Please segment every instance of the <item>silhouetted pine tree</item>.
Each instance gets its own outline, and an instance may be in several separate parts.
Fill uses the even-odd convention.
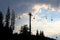
[[[9,27],[10,17],[10,10],[8,6],[6,17],[6,21],[5,19],[6,24],[5,27]]]
[[[5,29],[4,34],[5,37],[6,35],[6,39],[10,40],[9,39],[9,38],[11,34],[12,31],[10,27],[9,29],[10,25],[9,27],[10,23],[10,10],[8,6],[6,17],[5,19],[6,25],[5,23],[5,27],[4,31]]]
[[[14,10],[12,10],[11,21],[11,25],[9,29],[9,37],[10,39],[14,37],[13,32],[15,25],[15,15]]]
[[[4,30],[3,23],[3,15],[1,11],[0,12],[0,36],[3,35],[3,28]]]
[[[12,30],[14,30],[15,24],[15,14],[14,10],[12,10],[11,21],[11,26]]]
[[[4,39],[4,36],[3,36],[4,35],[4,27],[3,27],[3,15],[2,12],[0,11],[0,36],[1,37],[0,40],[2,39],[2,40]],[[3,38],[3,39],[2,38]]]
[[[2,31],[3,27],[3,15],[1,11],[0,12],[0,31]]]
[[[44,36],[44,32],[42,31],[40,31],[40,36]]]
[[[36,34],[37,37],[39,34],[37,29]]]

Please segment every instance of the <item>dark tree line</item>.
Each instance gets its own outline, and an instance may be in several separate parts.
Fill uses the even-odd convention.
[[[3,30],[3,15],[1,11],[0,12],[0,30],[1,34]],[[1,32],[1,30],[2,30],[2,31]]]
[[[13,34],[13,32],[15,25],[15,13],[13,9],[11,14],[10,9],[8,6],[6,17],[5,15],[5,19],[4,18],[2,11],[0,11],[0,40],[54,40],[56,39],[45,37],[43,30],[42,32],[41,30],[39,35],[38,30],[36,31],[36,35],[32,35],[32,33],[30,36],[30,32],[28,27],[26,26],[28,25],[21,26],[20,34]],[[5,21],[5,23],[3,22],[4,19]],[[5,24],[5,26],[3,25]]]
[[[5,19],[2,18],[4,18],[3,15],[2,11],[0,11],[0,37],[4,38],[5,39],[9,39],[12,35],[14,27],[15,21],[15,14],[13,10],[12,9],[12,14],[11,16],[10,9],[8,6],[7,12],[5,18]],[[5,20],[5,23],[4,22],[2,21]],[[10,25],[11,22],[11,27]],[[4,27],[4,23],[5,25]],[[10,22],[10,20],[11,20],[11,21]]]

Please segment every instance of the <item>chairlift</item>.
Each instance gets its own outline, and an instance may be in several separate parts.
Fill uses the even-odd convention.
[[[50,20],[53,21],[53,19]]]
[[[45,16],[46,18],[47,20],[47,16]]]
[[[19,18],[20,20],[20,15]]]
[[[51,21],[53,21],[52,17],[51,16]]]
[[[32,18],[35,19],[35,17]]]
[[[57,36],[56,38],[58,38]]]

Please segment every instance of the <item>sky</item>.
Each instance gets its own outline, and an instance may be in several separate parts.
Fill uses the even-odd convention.
[[[16,16],[15,27],[14,33],[17,32],[19,33],[20,27],[26,24],[28,25],[29,21],[29,18],[28,13],[31,12],[32,14],[32,34],[35,34],[37,29],[38,30],[39,30],[40,33],[40,30],[44,31],[45,36],[51,37],[55,37],[54,38],[58,35],[59,37],[60,33],[60,0],[0,0],[0,11],[2,11],[5,16],[7,11],[8,6],[9,6],[11,11],[13,8],[17,17]],[[20,20],[19,18],[20,16]],[[35,18],[35,19],[34,20],[34,18]]]

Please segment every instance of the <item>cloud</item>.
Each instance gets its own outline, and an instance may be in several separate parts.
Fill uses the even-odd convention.
[[[53,11],[58,10],[60,10],[59,6],[57,5],[60,4],[60,0],[21,0],[19,1],[15,2],[17,3],[13,2],[15,3],[13,7],[18,13],[18,14],[22,15],[20,14],[30,12],[35,13],[36,14],[40,9],[41,8],[49,9]],[[34,11],[35,12],[33,12],[33,11]]]
[[[33,15],[32,18],[36,16],[38,15],[36,14],[41,14],[41,8],[43,8],[47,10],[56,11],[55,9],[50,6],[52,5],[40,4],[36,4],[32,6],[30,10],[34,10],[35,11],[31,11],[32,15]],[[17,18],[19,17],[23,17],[24,15],[24,17],[28,16],[29,12],[29,11],[26,10],[26,12],[22,11],[24,12],[19,12],[19,14]]]
[[[36,4],[31,8],[36,11],[33,12],[35,16],[38,12],[41,13],[41,9],[40,11],[41,8],[48,9],[49,8],[48,5],[42,4],[44,5],[38,4]]]
[[[60,9],[59,6],[60,8],[60,0],[14,0],[16,1],[10,0],[11,1],[7,0],[5,2],[2,0],[0,0],[0,5],[1,5],[0,9],[7,9],[5,8],[8,6],[12,7],[11,8],[16,10],[17,14],[21,13],[19,14],[21,14],[25,12],[33,11],[32,8],[32,7],[37,4],[41,5],[39,4],[44,5],[50,5],[52,9],[53,8],[55,8],[51,10],[57,9],[56,10]],[[3,4],[3,5],[2,6],[2,4]],[[45,6],[45,8],[46,8],[46,7]],[[4,11],[5,10],[3,10],[3,11]]]
[[[31,8],[36,11],[34,11],[35,14],[39,12],[39,10],[41,14],[41,10],[39,9],[43,8],[47,10],[56,11],[56,9],[50,5],[44,4],[36,4]],[[58,10],[59,10],[59,9],[58,8]]]
[[[29,13],[22,13],[24,14],[20,15],[21,18],[30,16],[27,14]]]

